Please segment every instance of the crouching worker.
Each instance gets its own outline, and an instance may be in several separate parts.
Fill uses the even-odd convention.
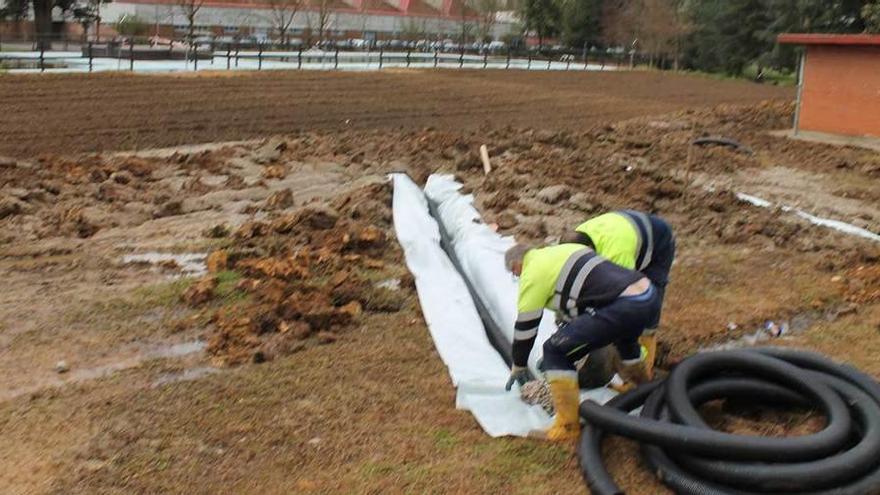
[[[560,243],[577,243],[585,245],[610,261],[625,268],[637,270],[645,275],[652,283],[658,292],[662,304],[669,279],[669,275],[675,254],[675,239],[671,228],[666,221],[657,216],[633,210],[621,210],[600,215],[589,219],[562,237]],[[647,350],[648,356],[647,360],[649,369],[653,369],[657,346],[655,332],[660,320],[660,310],[649,324],[645,333],[640,340]]]
[[[512,354],[513,365],[507,389],[516,381],[522,383],[528,378],[527,362],[535,341],[544,307],[555,311],[559,320],[565,323],[543,345],[543,368],[550,387],[556,413],[553,425],[545,432],[535,432],[537,436],[557,441],[575,439],[579,434],[579,389],[575,363],[591,352],[611,344],[615,345],[621,357],[618,373],[628,382],[641,383],[652,378],[646,363],[647,353],[639,343],[639,337],[647,326],[657,318],[661,302],[659,292],[643,274],[610,262],[585,245],[571,243],[539,248],[517,245],[506,251],[505,262],[509,270],[519,276],[518,314],[515,326]]]

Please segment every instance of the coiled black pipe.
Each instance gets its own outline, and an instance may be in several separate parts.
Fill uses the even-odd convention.
[[[657,380],[620,395],[602,406],[590,401],[581,404],[580,413],[586,422],[579,445],[581,467],[588,486],[597,495],[615,495],[623,493],[606,470],[601,454],[602,438],[608,432],[641,442],[644,461],[666,485],[678,493],[708,495],[782,493],[814,495],[863,495],[880,493],[880,385],[871,377],[850,366],[836,363],[816,353],[770,347],[743,350],[700,353],[681,362],[665,380]],[[735,435],[710,429],[696,410],[701,404],[716,399],[743,399],[774,407],[814,407],[826,417],[826,428],[814,434],[796,437],[767,437]],[[628,414],[641,406],[640,416]]]

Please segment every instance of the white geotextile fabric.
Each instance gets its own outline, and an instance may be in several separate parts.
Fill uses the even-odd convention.
[[[517,389],[506,393],[504,386],[509,374],[509,369],[489,341],[465,283],[441,247],[438,226],[430,214],[424,194],[408,177],[402,174],[394,174],[393,213],[396,235],[404,251],[407,266],[414,277],[423,314],[439,354],[446,365],[457,391],[456,406],[460,409],[471,411],[482,428],[493,437],[509,435],[524,436],[533,429],[545,428],[550,422],[549,416],[538,406],[530,406],[521,401]]]
[[[424,192],[437,206],[437,211],[450,238],[464,274],[471,282],[491,316],[505,334],[508,342],[512,342],[517,311],[516,307],[518,283],[504,265],[504,254],[515,242],[512,237],[502,237],[482,221],[480,214],[473,205],[473,196],[459,194],[462,185],[451,176],[434,174],[429,177]],[[542,344],[556,331],[555,318],[552,312],[545,310],[534,347],[529,360],[529,367],[537,377],[538,371],[536,365],[542,354]]]
[[[500,235],[483,222],[480,214],[473,205],[473,195],[460,195],[461,184],[455,181],[452,175],[433,175],[429,176],[424,192],[437,206],[437,213],[449,236],[464,275],[468,278],[492,318],[505,333],[508,343],[512,342],[514,324],[517,312],[516,305],[518,290],[518,282],[504,266],[504,254],[515,242],[513,238]],[[556,330],[555,315],[545,309],[534,347],[529,358],[529,366],[534,376],[541,376],[536,364],[542,356],[542,345]],[[581,391],[582,400],[588,399],[603,403],[617,395],[607,387]]]

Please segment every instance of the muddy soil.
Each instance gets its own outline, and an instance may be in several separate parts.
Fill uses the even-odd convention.
[[[376,114],[376,129],[343,128],[327,119],[332,131],[291,132],[273,138],[127,153],[57,153],[57,148],[95,149],[100,126],[89,120],[80,136],[59,132],[57,140],[21,139],[8,152],[25,156],[0,162],[0,273],[9,289],[0,294],[0,483],[13,493],[250,492],[292,493],[413,492],[465,493],[578,492],[583,489],[573,448],[517,439],[487,439],[468,414],[454,409],[454,391],[432,345],[392,230],[385,173],[402,170],[420,182],[435,170],[455,174],[474,195],[487,221],[527,242],[548,242],[593,214],[625,206],[663,215],[677,232],[679,249],[660,332],[665,364],[707,346],[750,334],[770,319],[792,330],[774,343],[819,349],[880,375],[875,355],[880,351],[880,249],[876,243],[816,226],[778,208],[759,208],[735,198],[739,191],[878,231],[876,152],[792,142],[766,134],[791,122],[791,104],[775,101],[676,111],[675,95],[700,107],[740,86],[687,77],[695,86],[670,85],[670,100],[648,101],[648,87],[659,92],[669,75],[588,75],[507,75],[467,72],[445,89],[499,102],[515,96],[488,95],[489,83],[519,87],[545,83],[555,98],[521,103],[504,125],[456,126],[464,117],[437,94],[410,114]],[[717,427],[754,434],[798,434],[814,429],[817,417],[756,414],[714,416]],[[606,448],[619,461],[612,469],[628,493],[663,493],[630,444],[614,439]],[[239,125],[230,117],[216,128],[140,134],[155,144],[246,137],[266,130],[253,119]],[[573,126],[573,115],[601,102],[579,95],[587,81],[613,101],[608,85],[625,80],[640,98]],[[98,77],[111,101],[149,81],[213,92],[203,78]],[[227,90],[261,82],[280,94],[284,85],[328,80],[353,85],[339,75],[270,75],[215,80]],[[718,135],[736,139],[750,150],[689,146],[694,137]],[[367,74],[362,81],[400,81],[404,88],[426,75]],[[560,109],[525,125],[531,104]],[[137,146],[114,132],[104,132],[108,148]],[[485,177],[477,149],[487,144],[494,171]],[[130,117],[121,128],[140,129],[152,117]],[[436,113],[434,128],[421,127],[430,112]],[[232,104],[216,112],[240,115]],[[270,116],[276,111],[264,104],[257,113]],[[52,77],[32,81],[58,85]]]

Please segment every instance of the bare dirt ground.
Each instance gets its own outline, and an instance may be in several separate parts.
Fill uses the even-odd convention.
[[[577,130],[594,123],[672,111],[680,108],[793,97],[793,89],[656,73],[526,73],[519,71],[412,71],[353,73],[313,72],[276,72],[164,76],[117,74],[46,76],[0,76],[0,155],[25,157],[44,152],[83,152],[172,146],[255,138],[301,130],[387,129],[432,127],[451,130],[493,128],[506,125],[547,127]]]
[[[771,342],[820,350],[880,377],[880,248],[877,243],[812,225],[789,212],[755,207],[734,197],[739,191],[880,232],[877,207],[880,155],[870,151],[794,142],[766,134],[791,122],[790,90],[652,74],[474,74],[367,75],[244,75],[240,78],[81,76],[0,80],[47,98],[28,118],[2,113],[32,131],[1,142],[12,158],[0,161],[0,271],[7,288],[0,296],[0,481],[8,493],[577,493],[583,490],[573,446],[486,437],[468,414],[454,410],[454,391],[429,337],[391,225],[387,171],[406,171],[419,181],[435,170],[455,173],[474,194],[486,218],[506,233],[534,241],[550,240],[590,215],[618,207],[642,208],[664,215],[677,231],[679,251],[660,334],[665,364],[700,349],[751,334],[769,320],[790,328],[786,338]],[[112,114],[109,102],[103,113],[114,125],[85,120],[80,136],[48,122],[49,108],[91,81],[118,104],[127,85],[149,94],[149,84],[217,126],[199,129],[160,96],[137,112]],[[243,112],[241,99],[212,114],[195,101],[216,90],[232,100],[259,81],[279,98],[285,83],[324,98],[308,104],[313,119],[283,121],[278,137],[265,137],[280,110],[265,104]],[[628,493],[662,493],[662,487],[640,465],[634,445],[615,439],[606,448],[617,461],[613,470]],[[756,434],[790,434],[816,427],[815,415],[779,418],[718,416],[708,411],[717,427]],[[355,92],[349,111],[373,116],[374,129],[340,126],[335,103]],[[252,141],[117,154],[112,149],[255,137]],[[718,135],[736,139],[752,151],[688,146],[694,137]],[[517,110],[492,123],[478,122],[494,112],[466,102],[520,102]],[[458,103],[430,85],[421,104],[408,92],[437,79],[458,89]],[[166,114],[188,128],[140,132]],[[495,171],[484,177],[476,150],[487,144]],[[555,95],[530,98],[523,88],[544,88]],[[641,96],[623,102],[622,81]],[[381,91],[396,80],[399,102]],[[606,94],[603,114],[593,94]],[[782,96],[782,100],[756,102],[759,96]],[[507,96],[492,86],[520,91]]]

